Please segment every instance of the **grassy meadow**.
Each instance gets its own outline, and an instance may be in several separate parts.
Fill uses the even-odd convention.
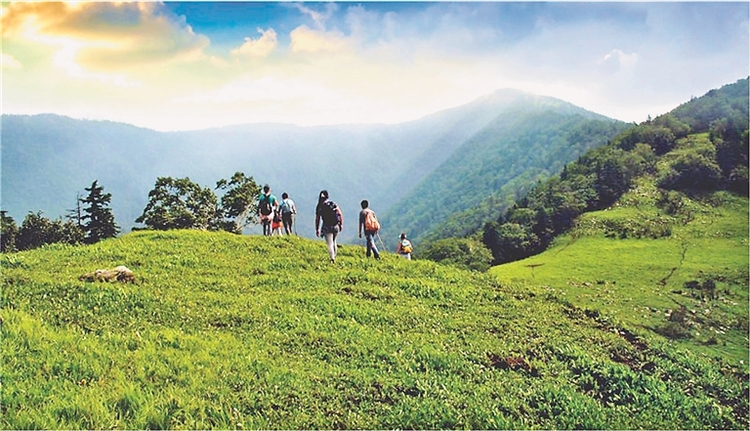
[[[657,206],[658,193],[651,182],[644,180],[637,188],[624,196],[618,204],[608,210],[584,214],[572,232],[559,238],[546,252],[523,260],[495,267],[491,271],[502,283],[562,295],[574,306],[597,310],[632,328],[640,328],[661,334],[691,350],[747,368],[748,356],[748,268],[750,264],[748,246],[748,199],[722,192],[694,198],[679,196],[677,213],[669,215]]]
[[[747,244],[734,237],[735,210],[721,217],[706,209],[715,222],[725,258],[705,252],[717,237],[695,238],[680,265],[681,243],[673,238],[660,240],[663,247],[652,248],[647,241],[615,241],[595,235],[561,239],[556,248],[539,257],[532,274],[525,261],[481,274],[418,260],[409,262],[387,252],[381,261],[367,260],[361,246],[342,246],[336,264],[329,264],[323,241],[293,237],[273,238],[193,231],[137,232],[89,246],[54,245],[31,251],[2,255],[2,412],[0,426],[5,429],[331,429],[335,428],[504,429],[748,429],[748,371],[740,344],[741,322],[747,332],[747,293],[737,280],[747,281]],[[667,321],[664,311],[673,308],[672,298],[685,303],[701,317],[704,311],[686,294],[670,293],[699,272],[721,276],[719,299],[711,303],[711,313],[727,317],[726,332],[711,345],[698,335],[676,342],[650,329]],[[91,283],[77,280],[84,272],[125,265],[136,273],[136,283]],[[601,249],[555,270],[552,259],[608,244],[625,262],[612,258],[611,272],[601,272],[609,253]],[[679,267],[660,289],[645,272],[666,276],[672,266]],[[711,265],[700,265],[699,253],[711,255]],[[748,209],[746,200],[730,207]]]

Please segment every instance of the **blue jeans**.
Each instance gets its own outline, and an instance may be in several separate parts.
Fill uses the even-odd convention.
[[[371,251],[376,259],[381,259],[376,245],[373,237],[377,234],[377,231],[369,231],[365,230],[366,246],[366,255],[369,259]]]

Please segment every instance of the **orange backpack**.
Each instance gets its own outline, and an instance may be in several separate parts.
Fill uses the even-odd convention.
[[[380,224],[373,210],[369,211],[365,211],[364,227],[366,231],[379,231],[380,227]]]

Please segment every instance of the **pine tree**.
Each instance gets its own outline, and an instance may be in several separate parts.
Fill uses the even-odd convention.
[[[86,221],[83,228],[86,233],[86,242],[92,244],[107,238],[114,238],[119,232],[119,227],[115,224],[114,216],[109,206],[111,199],[111,193],[103,193],[103,187],[99,186],[96,179],[89,188],[84,188],[90,194],[85,198],[81,199],[81,202],[86,205],[83,209],[84,214],[81,218]]]

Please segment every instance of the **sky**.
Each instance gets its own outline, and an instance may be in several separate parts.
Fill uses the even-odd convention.
[[[750,76],[749,2],[623,2],[475,2],[165,2],[10,2],[2,2],[2,114],[54,113],[82,119],[111,120],[162,131],[189,130],[259,122],[291,123],[303,126],[360,123],[400,123],[463,104],[500,89],[511,88],[560,99],[621,121],[640,122],[664,113],[708,91]]]

